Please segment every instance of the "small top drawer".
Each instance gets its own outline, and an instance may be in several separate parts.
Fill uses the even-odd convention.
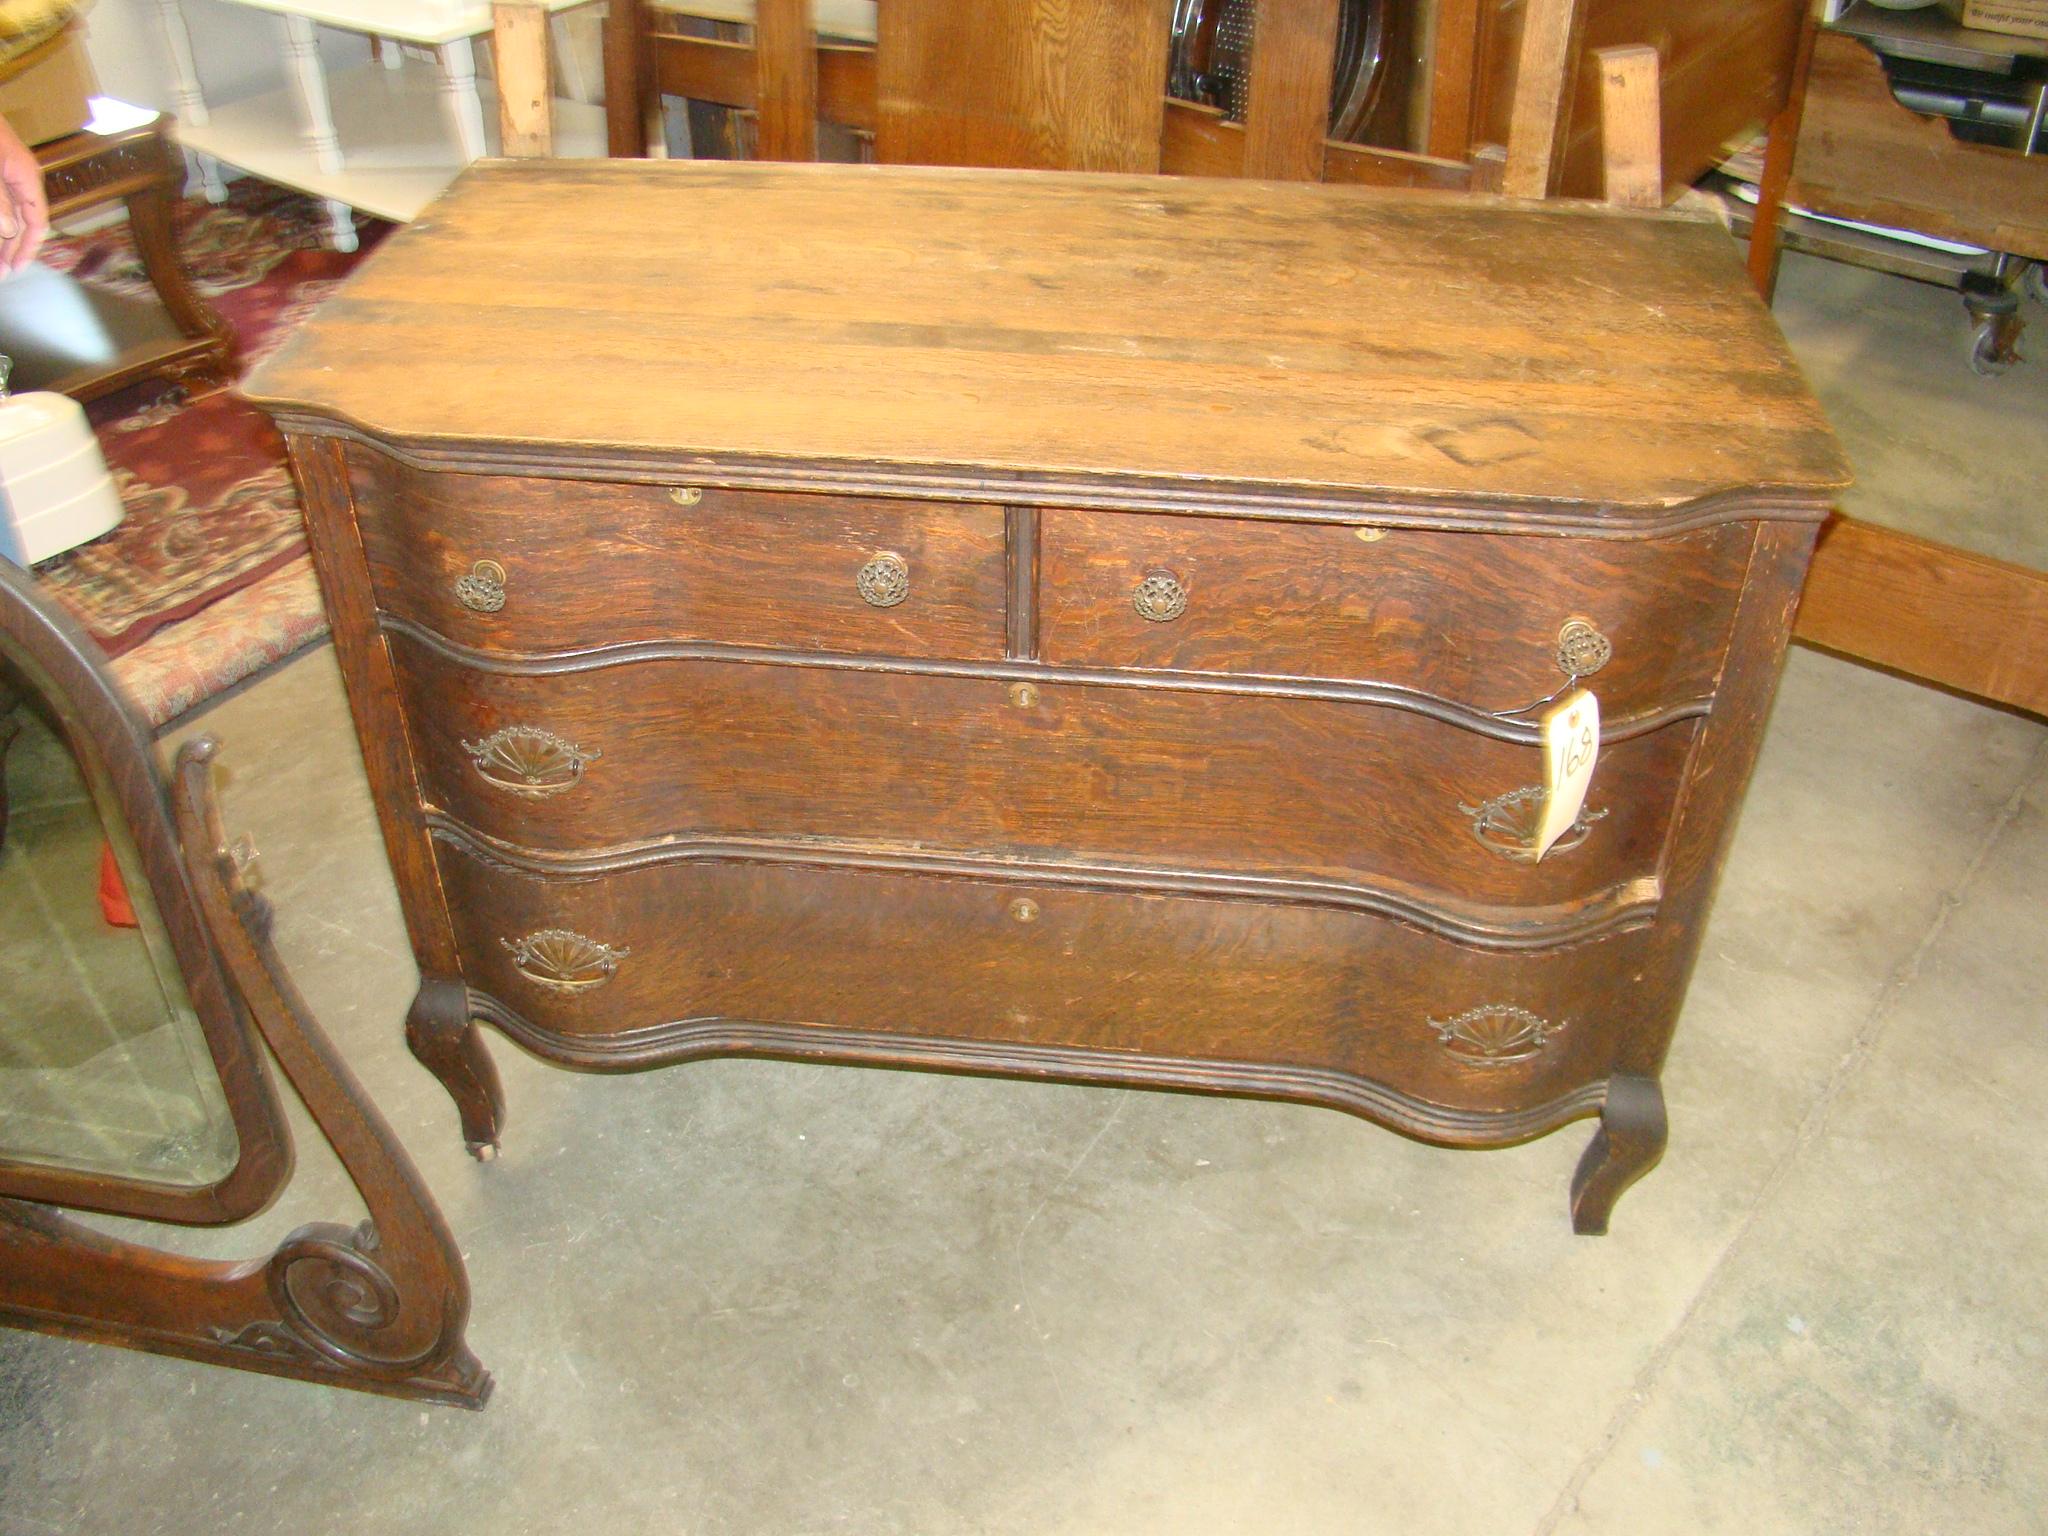
[[[996,507],[416,471],[356,446],[349,455],[357,518],[379,608],[463,644],[497,651],[550,652],[638,642],[686,642],[923,658],[988,659],[1003,656],[1007,591],[1004,513]]]
[[[1053,665],[1142,668],[1374,682],[1406,687],[1490,711],[1518,709],[1553,693],[1568,679],[1558,655],[1567,624],[1586,647],[1579,657],[1610,716],[1707,697],[1714,689],[1753,535],[1749,525],[1733,524],[1662,539],[1634,541],[1297,524],[1195,516],[1146,516],[1057,509],[1041,520],[1039,654]]]

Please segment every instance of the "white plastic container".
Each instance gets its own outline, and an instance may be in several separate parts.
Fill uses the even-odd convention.
[[[22,566],[31,565],[105,534],[120,522],[124,510],[83,409],[75,401],[56,393],[34,392],[0,399],[0,554]]]

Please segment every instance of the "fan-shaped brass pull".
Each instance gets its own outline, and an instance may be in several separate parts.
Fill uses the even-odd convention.
[[[1545,793],[1543,786],[1528,786],[1499,795],[1478,805],[1459,805],[1460,812],[1472,818],[1472,831],[1477,840],[1499,855],[1518,862],[1536,862],[1534,843]],[[1548,850],[1550,857],[1565,853],[1582,845],[1590,835],[1593,823],[1606,818],[1608,810],[1583,807],[1577,819]]]
[[[525,726],[507,726],[479,742],[461,743],[483,781],[524,798],[541,799],[566,792],[580,782],[588,765],[603,755],[597,749],[584,749],[543,728]]]
[[[612,947],[566,929],[546,929],[515,940],[499,940],[522,976],[535,984],[561,992],[581,992],[603,985],[616,973],[618,962],[631,954],[629,949]]]

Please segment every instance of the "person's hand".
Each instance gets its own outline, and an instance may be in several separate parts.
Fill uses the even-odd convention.
[[[0,117],[0,274],[10,275],[29,264],[40,247],[48,229],[48,215],[41,168],[34,154],[4,119]]]

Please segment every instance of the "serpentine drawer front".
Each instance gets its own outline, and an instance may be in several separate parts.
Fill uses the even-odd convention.
[[[448,1088],[479,1155],[496,1148],[504,1107],[479,1024],[565,1065],[627,1069],[733,1052],[1248,1093],[1334,1105],[1446,1146],[1501,1146],[1595,1113],[1603,1120],[1571,1191],[1578,1230],[1603,1231],[1616,1196],[1663,1148],[1661,1072],[1723,845],[1754,757],[1815,529],[1845,477],[1837,450],[1719,228],[1678,219],[1343,188],[1075,175],[641,162],[481,164],[397,236],[246,387],[285,429],[422,984],[407,1036]],[[1599,696],[1603,738],[1584,810],[1539,859],[1545,714],[1581,688]]]

